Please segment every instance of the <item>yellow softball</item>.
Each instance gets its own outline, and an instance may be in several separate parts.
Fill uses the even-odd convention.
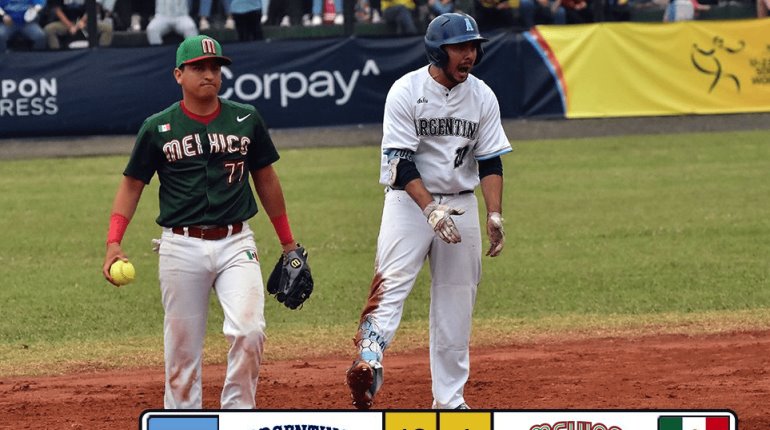
[[[121,260],[117,260],[111,265],[110,270],[110,275],[115,283],[119,285],[125,285],[133,281],[135,277],[135,269],[132,263],[125,261]]]

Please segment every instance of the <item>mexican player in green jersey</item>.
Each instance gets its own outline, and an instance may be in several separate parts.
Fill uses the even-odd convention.
[[[159,278],[164,310],[165,376],[164,407],[168,409],[202,409],[201,369],[209,296],[214,291],[224,311],[224,334],[230,345],[226,375],[221,396],[221,409],[254,408],[257,383],[265,337],[263,280],[254,237],[247,221],[259,211],[249,181],[250,174],[261,204],[273,224],[285,254],[296,249],[286,212],[286,206],[278,176],[272,166],[279,158],[262,118],[253,106],[218,98],[222,80],[222,66],[231,64],[231,60],[223,55],[221,45],[209,36],[196,36],[184,40],[178,47],[173,75],[182,90],[182,100],[146,119],[140,130],[113,203],[103,274],[108,281],[116,285],[109,273],[110,266],[118,259],[128,261],[120,243],[137,206],[144,188],[156,173],[160,182],[159,197],[160,213],[156,220],[162,228],[161,240],[155,242],[159,257]]]

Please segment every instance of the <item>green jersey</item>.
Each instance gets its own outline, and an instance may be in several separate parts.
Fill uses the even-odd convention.
[[[207,125],[192,118],[184,112],[179,102],[145,120],[139,132],[124,174],[148,184],[156,171],[160,180],[159,199],[160,214],[155,222],[164,227],[198,225],[225,225],[249,219],[257,213],[257,205],[249,183],[249,173],[274,163],[279,157],[262,118],[253,106],[222,99],[219,115]]]

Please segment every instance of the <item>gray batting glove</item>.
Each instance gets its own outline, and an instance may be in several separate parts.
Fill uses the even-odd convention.
[[[430,224],[437,236],[447,243],[457,243],[461,242],[461,236],[451,216],[452,215],[461,215],[466,212],[462,209],[458,209],[450,207],[446,205],[440,205],[435,202],[431,202],[424,208],[423,213],[427,218],[428,223]]]
[[[499,255],[504,247],[505,235],[503,225],[503,219],[500,213],[496,212],[492,212],[488,214],[487,223],[487,233],[490,243],[490,247],[486,255],[491,257],[495,257]]]

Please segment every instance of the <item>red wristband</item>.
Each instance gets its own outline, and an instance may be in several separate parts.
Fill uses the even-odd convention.
[[[282,245],[293,243],[294,241],[287,215],[284,212],[284,214],[274,217],[270,219],[273,225],[278,237],[281,244]]]
[[[129,219],[122,215],[117,213],[113,213],[110,218],[110,222],[108,234],[107,239],[107,244],[114,243],[120,244],[129,223]]]

